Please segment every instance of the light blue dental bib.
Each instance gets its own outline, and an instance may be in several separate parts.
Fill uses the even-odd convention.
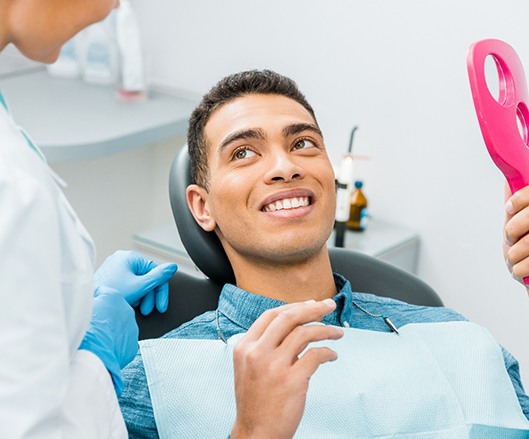
[[[314,345],[326,345],[338,352],[338,360],[321,366],[311,380],[304,415],[294,438],[324,439],[343,438],[451,438],[529,438],[529,424],[522,411],[512,384],[505,367],[501,349],[487,330],[469,322],[409,324],[399,329],[400,335],[348,328],[342,340],[321,342]],[[236,416],[232,358],[233,348],[243,333],[230,338],[227,345],[218,340],[188,340],[168,339],[146,340],[140,344],[158,431],[161,438],[227,438]]]

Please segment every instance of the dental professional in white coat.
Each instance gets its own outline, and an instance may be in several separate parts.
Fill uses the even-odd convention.
[[[134,358],[138,348],[138,330],[131,305],[141,304],[142,313],[149,313],[155,305],[161,311],[166,310],[168,297],[167,281],[176,269],[175,263],[158,266],[134,252],[119,252],[108,258],[94,276],[94,244],[61,191],[61,181],[48,166],[42,153],[9,114],[6,100],[0,93],[0,300],[0,438],[13,439],[26,438],[128,438],[117,400],[122,388],[120,369]],[[84,27],[102,19],[117,5],[116,0],[0,0],[0,51],[10,42],[31,59],[51,63],[57,58],[62,44]]]

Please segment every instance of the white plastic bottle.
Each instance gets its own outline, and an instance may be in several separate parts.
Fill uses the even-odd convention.
[[[93,84],[113,85],[117,83],[119,70],[118,50],[113,25],[113,18],[112,14],[105,20],[94,24],[88,27],[82,34],[81,53],[81,57],[82,77],[85,82]]]
[[[121,65],[121,83],[118,89],[118,95],[125,99],[143,99],[147,88],[146,79],[139,26],[135,13],[129,0],[121,0],[120,5],[116,12],[116,36],[119,49]]]

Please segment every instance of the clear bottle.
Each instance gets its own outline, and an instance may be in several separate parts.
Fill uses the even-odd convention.
[[[355,188],[351,195],[350,204],[350,211],[349,218],[347,222],[347,228],[351,230],[358,231],[362,231],[366,229],[368,216],[367,215],[367,207],[368,203],[366,198],[362,190],[363,185],[362,181],[355,181]]]

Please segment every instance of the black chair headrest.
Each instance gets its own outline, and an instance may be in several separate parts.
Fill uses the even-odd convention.
[[[190,169],[190,161],[187,144],[179,149],[171,167],[169,181],[169,187],[170,201],[174,217],[181,240],[186,250],[198,268],[208,277],[220,285],[227,283],[235,283],[235,277],[231,265],[218,238],[214,232],[205,232],[195,220],[188,207],[186,197],[186,187],[192,183]]]

